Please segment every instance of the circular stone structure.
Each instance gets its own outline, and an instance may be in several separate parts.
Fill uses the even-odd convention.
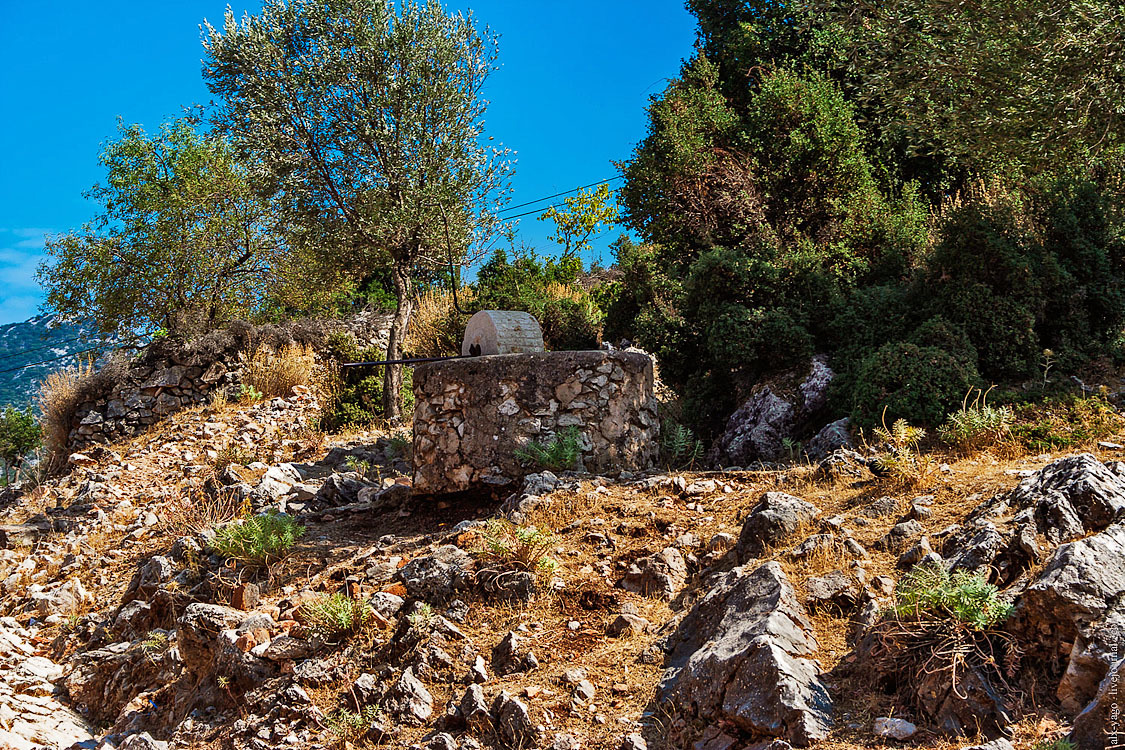
[[[564,431],[577,431],[581,450],[578,467],[599,474],[615,469],[639,470],[651,468],[658,458],[659,423],[653,389],[653,360],[640,352],[573,351],[474,357],[418,365],[414,374],[414,493],[435,495],[514,484],[527,474],[540,471],[545,467],[522,462],[517,454],[531,442],[547,444]]]
[[[520,311],[503,311],[487,310],[476,313],[468,322],[463,342],[462,356],[479,356],[544,352],[544,345],[542,331],[538,321],[528,313]]]

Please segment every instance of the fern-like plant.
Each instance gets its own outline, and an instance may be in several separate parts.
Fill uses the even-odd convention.
[[[690,467],[700,460],[704,450],[702,441],[697,439],[692,430],[670,419],[663,422],[661,434],[661,446],[666,463],[672,468]]]
[[[986,630],[1007,619],[1013,607],[998,598],[999,591],[981,574],[959,571],[951,574],[942,564],[923,564],[916,567],[902,579],[896,591],[895,613],[899,618],[920,619],[953,619],[976,630]]]
[[[574,469],[577,463],[581,450],[581,441],[582,435],[578,427],[570,427],[559,432],[550,440],[542,443],[533,441],[515,451],[515,458],[526,464],[534,464],[553,471],[562,471]]]
[[[882,423],[874,432],[875,438],[886,446],[886,452],[876,460],[876,467],[883,476],[897,483],[907,485],[919,484],[933,473],[934,463],[932,458],[921,453],[919,444],[926,434],[924,429],[912,426],[902,419],[896,420],[889,429],[886,424],[886,409],[884,409]]]
[[[1015,422],[1015,414],[1012,408],[1008,406],[994,407],[988,404],[988,395],[992,389],[986,391],[976,388],[969,391],[966,395],[961,409],[949,415],[946,421],[939,429],[938,435],[945,442],[962,450],[980,449],[1000,442],[1010,437],[1012,426]],[[976,395],[971,405],[968,401],[975,389]]]
[[[374,611],[369,602],[351,598],[343,594],[335,593],[308,601],[302,604],[298,610],[299,618],[310,631],[329,640],[336,640],[354,635],[372,623],[375,618]]]
[[[214,540],[210,544],[211,549],[223,557],[253,566],[263,566],[272,564],[285,556],[300,537],[304,534],[305,528],[289,515],[273,512],[258,515],[248,519],[225,524],[216,528]]]
[[[482,545],[481,556],[488,565],[501,569],[528,571],[540,571],[553,569],[553,561],[549,561],[548,553],[556,542],[555,537],[532,526],[521,526],[504,519],[491,519],[482,533]]]

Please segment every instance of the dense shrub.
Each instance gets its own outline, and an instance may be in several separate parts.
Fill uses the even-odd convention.
[[[564,257],[559,259],[541,258],[532,251],[519,252],[511,260],[503,250],[496,252],[478,273],[476,306],[480,309],[517,310],[527,312],[536,317],[542,326],[545,346],[550,350],[581,350],[598,348],[604,315],[593,296],[581,285],[582,265],[578,258]]]
[[[377,348],[361,348],[352,334],[337,332],[329,336],[327,357],[331,371],[322,422],[324,429],[358,428],[370,425],[383,415],[383,367],[365,367],[343,368],[342,364],[350,362],[372,362],[385,360],[385,352]],[[403,368],[402,406],[404,414],[411,414],[414,404],[412,382],[413,368]]]
[[[30,408],[22,410],[9,406],[0,411],[0,481],[7,483],[11,476],[18,472],[19,466],[25,457],[41,445],[41,429]]]
[[[999,600],[999,590],[989,583],[984,575],[962,571],[951,573],[941,564],[923,564],[916,567],[900,581],[896,591],[895,613],[898,617],[914,619],[951,619],[977,630],[985,630],[1007,619],[1011,611],[1011,605]]]
[[[909,343],[894,343],[883,346],[863,360],[859,368],[853,394],[852,415],[859,425],[870,427],[880,423],[885,408],[889,418],[928,425],[939,425],[948,413],[959,403],[966,392],[977,383],[979,377],[970,365],[943,350]]]

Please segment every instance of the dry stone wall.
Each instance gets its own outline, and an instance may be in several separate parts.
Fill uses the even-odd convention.
[[[234,385],[239,379],[236,361],[216,361],[198,364],[168,361],[131,368],[120,382],[113,385],[109,393],[80,404],[74,415],[69,439],[71,452],[92,444],[111,442],[135,435],[161,419],[184,408],[207,401],[216,388]]]
[[[658,454],[659,432],[652,358],[640,352],[581,351],[489,356],[432,363],[417,367],[414,376],[414,491],[419,494],[441,494],[511,484],[541,467],[523,465],[515,453],[532,441],[544,443],[563,430],[574,426],[581,432],[581,468],[600,474],[615,469],[639,470],[652,467]]]

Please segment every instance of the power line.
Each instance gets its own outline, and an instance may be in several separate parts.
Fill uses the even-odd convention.
[[[549,200],[574,193],[584,189],[610,183],[623,178],[619,175],[586,185],[528,202],[505,208],[499,213],[504,213],[540,203]],[[501,217],[504,218],[519,218],[517,217]],[[530,214],[523,214],[520,216],[525,216]]]
[[[98,337],[91,335],[83,335],[50,343],[42,346],[11,353],[0,355],[0,361],[3,361],[46,349],[51,348],[64,344],[79,341],[89,341],[96,340]]]
[[[52,358],[22,365],[2,370],[0,370],[0,374],[14,372],[33,367],[58,361],[79,355],[96,352],[103,348],[99,346],[62,355]],[[139,340],[139,336],[126,340],[133,341]]]

